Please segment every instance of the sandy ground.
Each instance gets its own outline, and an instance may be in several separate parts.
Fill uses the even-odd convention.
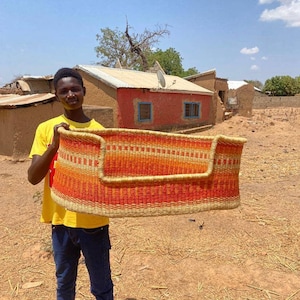
[[[300,124],[300,108],[279,108],[275,109],[254,110],[252,118],[234,117],[199,135],[224,134],[234,136],[246,137],[248,141],[243,150],[240,178],[241,206],[237,209],[222,211],[210,211],[197,214],[147,218],[132,218],[112,219],[110,229],[112,246],[111,257],[112,274],[115,286],[115,299],[139,300],[162,299],[176,300],[197,299],[224,299],[228,300],[245,299],[300,299]],[[50,227],[39,223],[42,185],[32,186],[27,182],[26,173],[30,161],[15,162],[7,157],[0,156],[0,296],[0,300],[15,299],[55,299],[55,288],[54,265],[51,251],[50,234]],[[89,291],[89,282],[83,259],[79,266],[79,274],[77,282],[77,300],[93,299]]]

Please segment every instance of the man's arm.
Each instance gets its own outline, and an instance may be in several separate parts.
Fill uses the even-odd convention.
[[[53,158],[55,155],[57,151],[51,144],[46,151],[42,156],[37,155],[33,155],[31,164],[28,170],[28,180],[31,184],[35,185],[39,183],[46,175],[48,171]]]
[[[31,164],[28,170],[28,180],[31,184],[35,185],[39,183],[46,176],[49,169],[51,163],[53,159],[56,154],[59,147],[59,137],[58,128],[60,127],[64,127],[65,129],[69,129],[69,125],[65,123],[60,123],[62,124],[59,124],[54,127],[54,131],[52,143],[48,146],[47,150],[41,156],[39,155],[33,155]]]

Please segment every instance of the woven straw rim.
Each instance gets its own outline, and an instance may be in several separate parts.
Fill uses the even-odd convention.
[[[236,144],[243,144],[247,142],[247,139],[238,137],[229,137],[224,135],[208,136],[194,136],[172,133],[159,132],[148,130],[124,129],[106,129],[102,130],[90,129],[89,130],[83,129],[77,129],[67,130],[61,127],[58,130],[60,134],[73,138],[89,139],[98,141],[100,145],[100,152],[98,157],[99,161],[98,175],[100,180],[108,184],[119,183],[139,183],[162,182],[167,182],[181,180],[179,181],[185,180],[202,179],[207,178],[213,173],[215,154],[216,156],[216,148],[219,141]],[[104,135],[109,134],[128,133],[132,134],[137,133],[145,135],[169,136],[179,138],[186,138],[198,140],[212,140],[211,148],[209,154],[209,159],[207,171],[203,173],[183,174],[148,176],[129,176],[125,177],[119,176],[106,176],[104,173],[104,165],[106,150],[106,145],[105,138],[100,136],[102,131]]]

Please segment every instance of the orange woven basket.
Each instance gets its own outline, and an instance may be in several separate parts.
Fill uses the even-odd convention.
[[[156,132],[152,131],[127,129],[111,129],[87,131],[78,129],[70,131],[60,128],[60,145],[52,188],[53,199],[59,204],[70,210],[111,217],[149,216],[185,214],[216,209],[229,209],[237,207],[240,203],[239,182],[239,173],[242,150],[246,139],[222,136],[208,137]]]

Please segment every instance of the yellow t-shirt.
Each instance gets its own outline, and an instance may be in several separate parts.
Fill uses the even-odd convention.
[[[109,224],[109,218],[90,214],[80,213],[70,211],[59,205],[54,201],[51,196],[50,180],[49,171],[44,180],[44,189],[42,209],[41,222],[47,223],[51,223],[54,225],[63,225],[75,228],[94,228],[103,226]],[[54,126],[63,122],[64,122],[70,125],[70,129],[78,128],[97,129],[103,129],[104,127],[93,119],[91,121],[84,123],[79,123],[68,119],[63,115],[62,115],[44,122],[39,125],[37,129],[30,154],[31,159],[35,155],[42,155],[47,150],[47,146],[51,144],[53,136],[53,130]]]

